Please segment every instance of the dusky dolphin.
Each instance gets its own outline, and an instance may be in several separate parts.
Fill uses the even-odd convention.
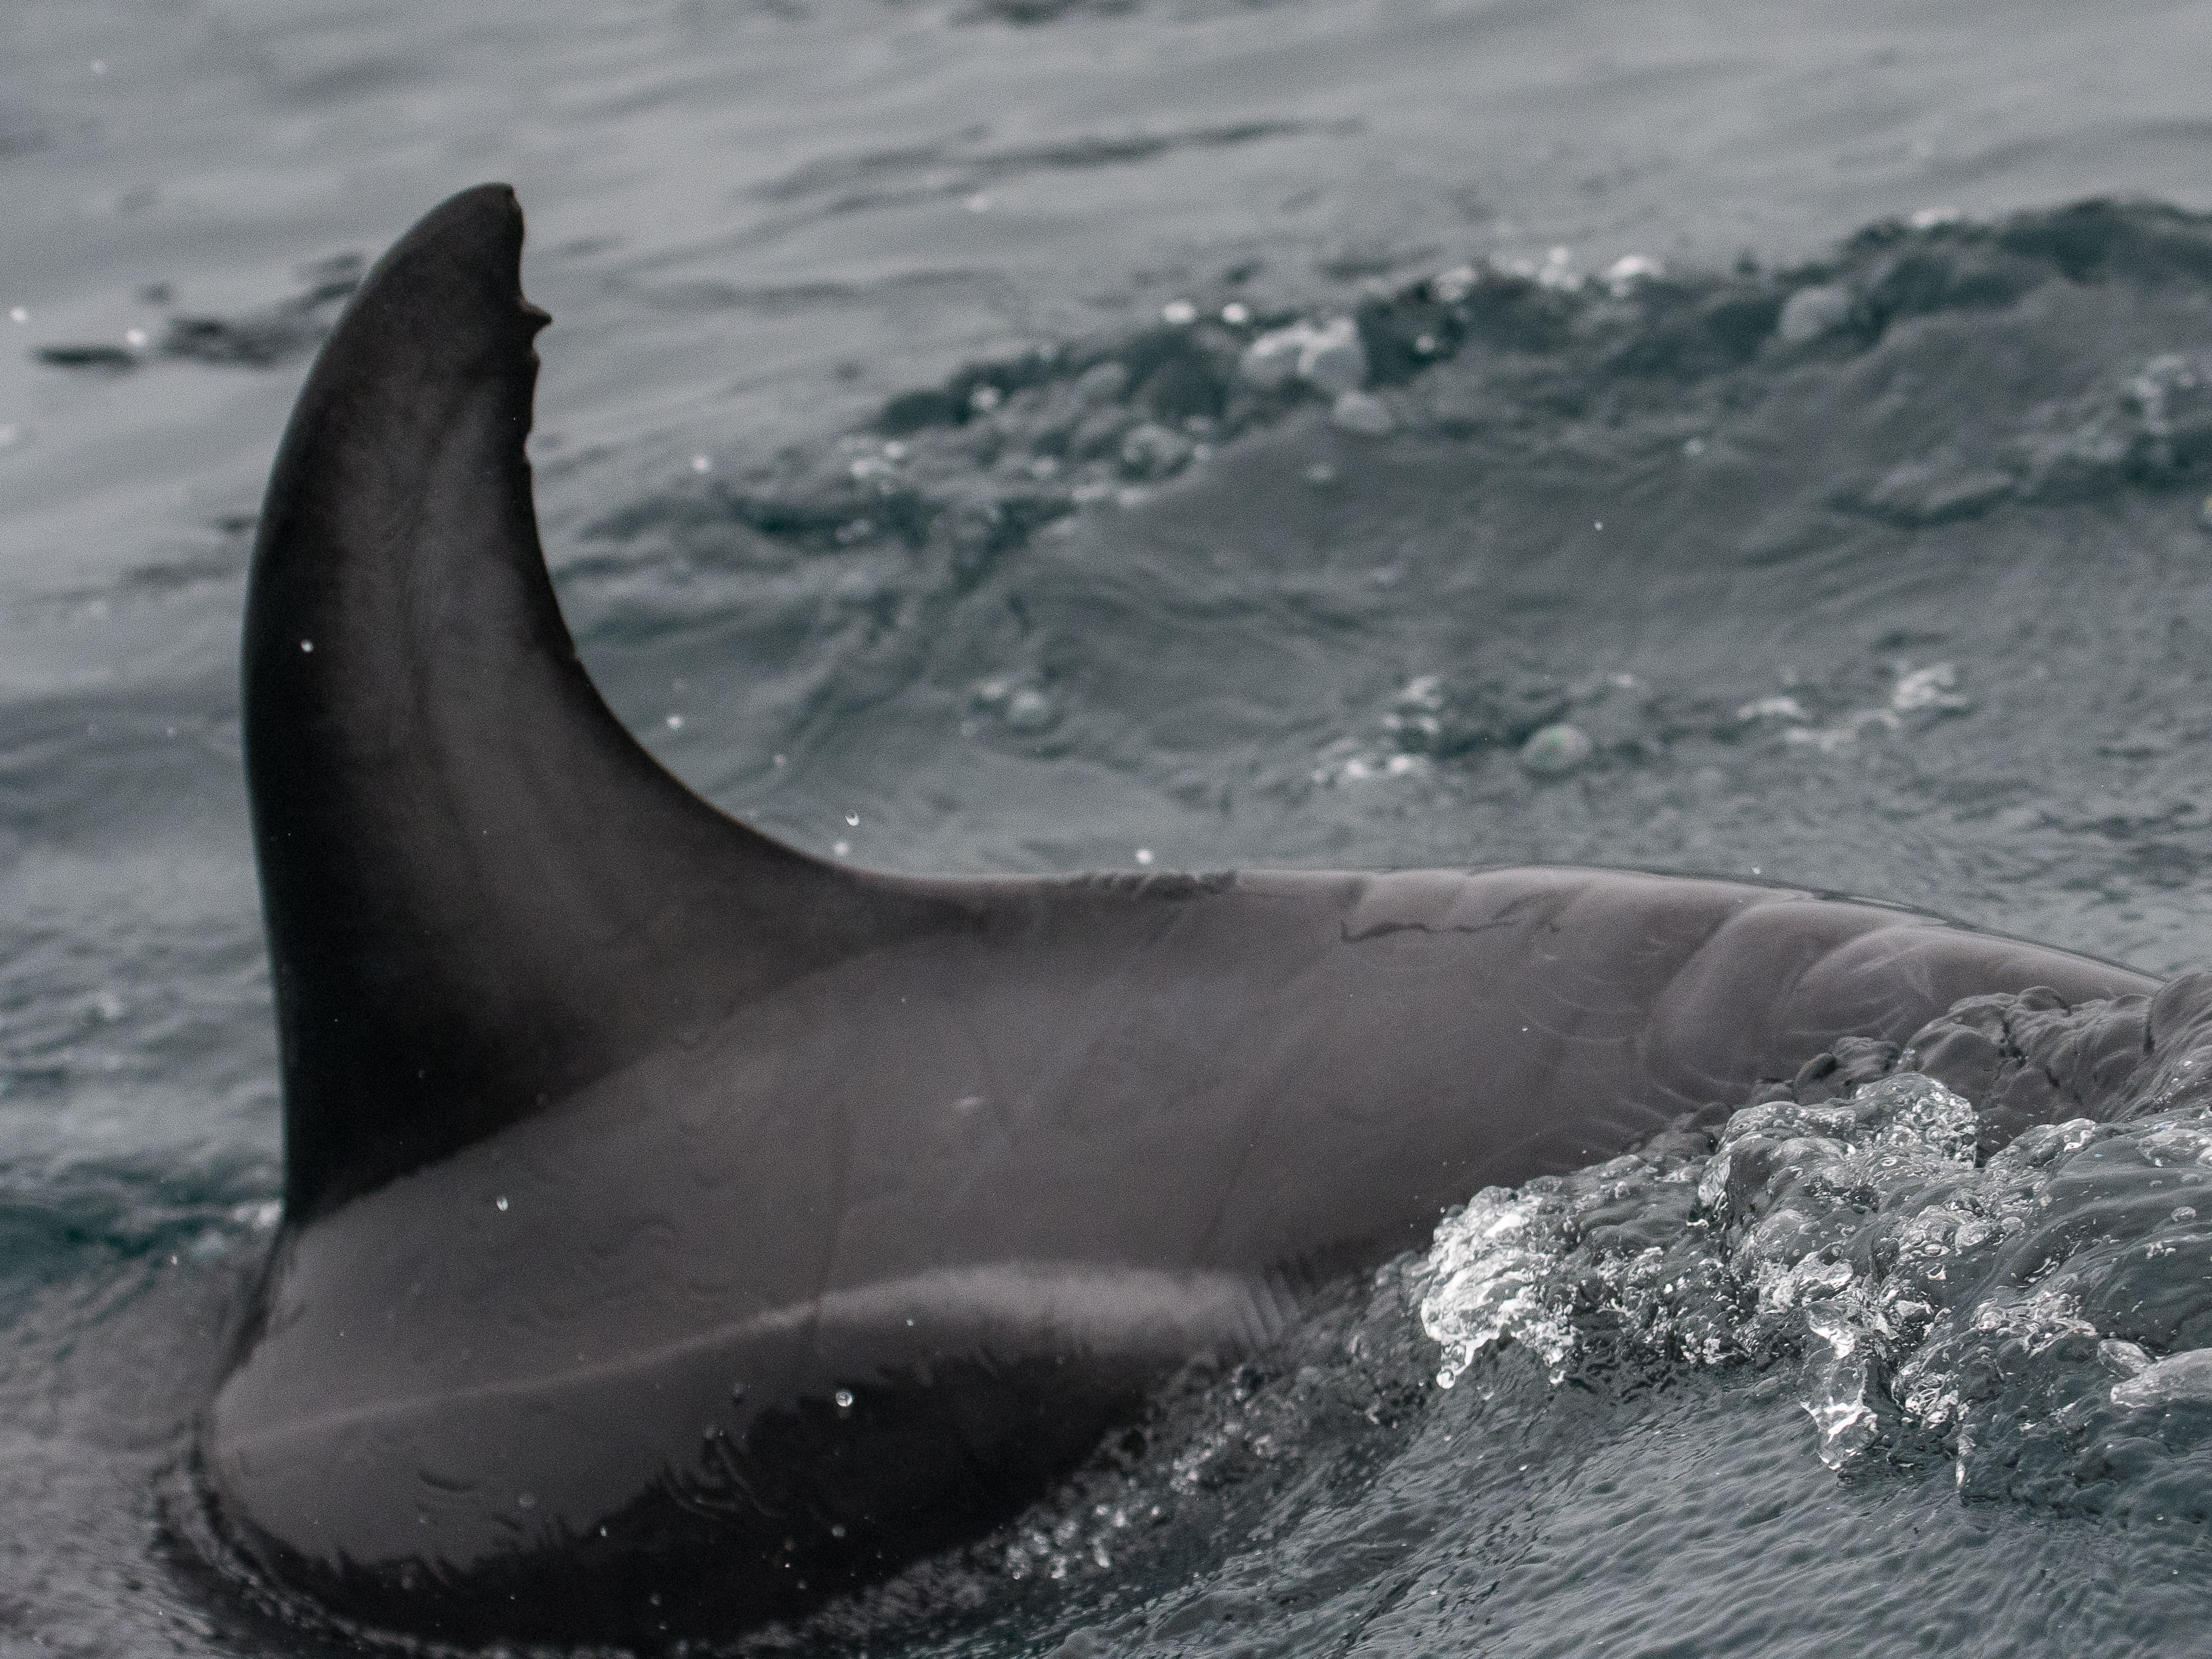
[[[1426,1243],[1442,1211],[1477,1190],[1611,1156],[1706,1102],[1736,1102],[1849,1033],[1900,1040],[1965,995],[2047,985],[2068,1001],[2150,992],[2139,974],[1895,908],[1766,886],[1578,869],[915,879],[821,862],[709,806],[662,769],[608,711],[579,660],[543,562],[526,454],[544,315],[520,292],[521,214],[509,189],[484,185],[447,201],[394,246],[359,291],[307,382],[276,460],[253,562],[242,660],[246,758],[281,1042],[285,1218],[198,1443],[203,1488],[222,1534],[264,1571],[344,1617],[431,1637],[657,1644],[788,1615],[1004,1520],[1067,1470],[1176,1367],[1263,1345],[1317,1285]]]

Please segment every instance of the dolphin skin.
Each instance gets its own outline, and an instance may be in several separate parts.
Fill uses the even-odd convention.
[[[438,207],[385,256],[324,348],[281,446],[259,529],[243,645],[246,757],[282,1049],[286,1213],[226,1376],[203,1419],[198,1465],[215,1523],[257,1571],[344,1619],[427,1637],[659,1644],[789,1616],[1002,1522],[1062,1476],[1179,1366],[1258,1348],[1330,1280],[1426,1244],[1441,1211],[1474,1192],[1614,1155],[1707,1102],[1735,1103],[1848,1034],[1900,1041],[1964,996],[2046,985],[2065,1001],[2148,994],[2138,974],[1893,908],[1734,882],[1574,869],[916,879],[828,864],[779,844],[706,804],[661,769],[607,710],[580,663],[543,562],[526,453],[543,324],[519,287],[523,219],[509,189],[484,185]]]

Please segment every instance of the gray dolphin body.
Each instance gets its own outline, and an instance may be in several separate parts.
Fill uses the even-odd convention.
[[[1479,1189],[1613,1155],[1705,1102],[1736,1102],[1848,1033],[1901,1039],[1964,995],[2046,984],[2068,1000],[2148,993],[2140,975],[1893,908],[1718,881],[1572,870],[921,880],[817,862],[705,805],[659,768],[607,711],[579,663],[543,565],[526,459],[541,315],[520,293],[520,215],[509,191],[488,185],[446,203],[391,250],[352,305],[305,387],[275,467],[253,569],[245,648],[247,754],[286,1089],[287,1215],[236,1358],[204,1418],[199,1463],[219,1524],[270,1572],[354,1618],[433,1635],[654,1642],[782,1616],[1000,1521],[1078,1460],[1176,1366],[1259,1346],[1327,1279],[1425,1244],[1440,1211]]]

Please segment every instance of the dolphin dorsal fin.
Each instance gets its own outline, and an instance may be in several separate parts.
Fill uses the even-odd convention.
[[[915,924],[919,897],[904,884],[830,867],[773,842],[707,805],[661,768],[612,716],[581,666],[543,562],[526,451],[538,366],[532,337],[550,319],[520,293],[521,215],[511,189],[487,185],[456,196],[425,217],[374,269],[321,353],[283,436],[260,522],[246,610],[243,661],[246,753],[281,1041],[289,1212],[296,1222],[524,1116],[681,1030],[725,1018],[759,993]]]

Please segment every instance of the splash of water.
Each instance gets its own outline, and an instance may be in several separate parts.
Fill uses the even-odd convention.
[[[2200,1463],[2212,1469],[2212,1108],[2194,1103],[2119,1123],[2081,1117],[2034,1125],[1992,1151],[1984,1110],[1936,1078],[1909,1069],[1860,1078],[1828,1099],[1755,1101],[1711,1128],[1687,1122],[1639,1151],[1578,1173],[1485,1191],[1447,1217],[1415,1275],[1420,1328],[1443,1350],[1435,1380],[1449,1389],[1498,1350],[1519,1345],[1561,1382],[1599,1334],[1665,1363],[1765,1369],[1796,1363],[1820,1459],[1840,1473],[1882,1461],[1910,1466],[1947,1459],[1968,1498],[2014,1497],[2075,1509],[2190,1515],[2212,1504]]]

